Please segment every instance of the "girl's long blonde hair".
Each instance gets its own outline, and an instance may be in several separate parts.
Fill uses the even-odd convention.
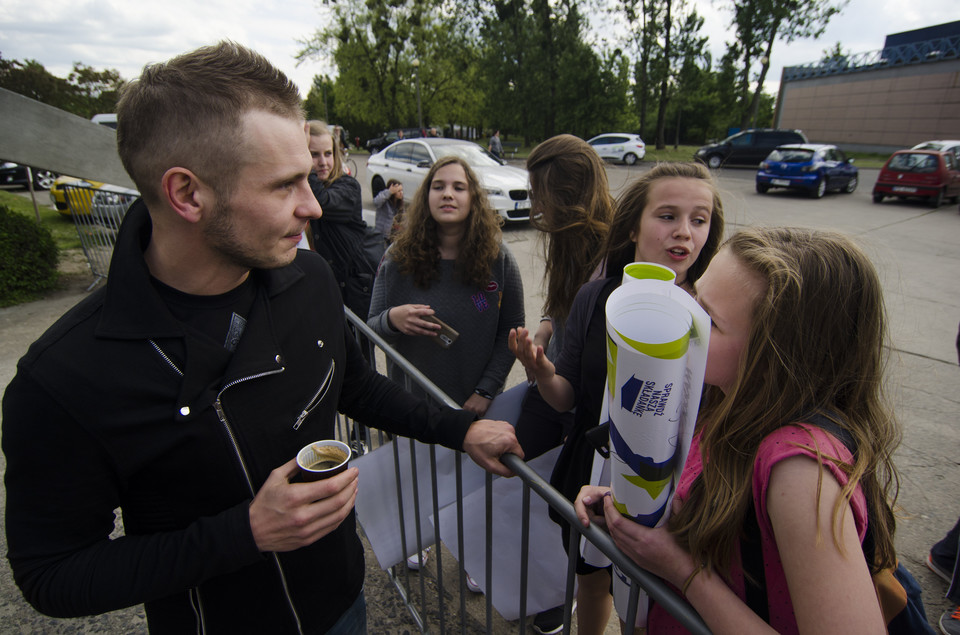
[[[723,245],[744,265],[766,280],[767,290],[756,302],[751,330],[735,381],[728,394],[710,386],[700,415],[703,470],[679,512],[670,519],[670,529],[699,562],[728,571],[751,502],[753,467],[759,445],[766,436],[782,426],[805,421],[811,413],[823,414],[848,431],[856,447],[853,466],[833,461],[850,475],[835,504],[831,524],[834,540],[838,542],[842,512],[858,484],[862,487],[875,520],[872,530],[877,552],[871,570],[891,566],[895,557],[893,539],[895,525],[890,507],[896,497],[898,477],[891,457],[900,440],[900,430],[885,399],[882,384],[885,365],[886,325],[880,282],[871,261],[849,239],[835,233],[789,228],[754,228],[739,232]]]
[[[398,265],[401,273],[412,276],[416,285],[422,288],[429,288],[432,282],[439,278],[439,265],[440,259],[438,225],[431,215],[429,203],[429,195],[432,182],[438,170],[448,165],[456,163],[462,167],[465,173],[471,202],[455,265],[455,269],[461,282],[481,286],[489,283],[493,265],[500,251],[502,219],[490,206],[474,172],[462,158],[455,156],[448,156],[440,159],[433,165],[419,187],[409,208],[405,214],[402,228],[390,250],[391,257]]]
[[[602,249],[613,215],[614,202],[610,195],[605,167],[594,149],[583,140],[572,135],[562,134],[551,138],[538,145],[530,154],[526,164],[530,179],[532,202],[531,225],[542,232],[547,290],[543,313],[561,321],[566,319],[576,293],[597,268],[602,259]]]

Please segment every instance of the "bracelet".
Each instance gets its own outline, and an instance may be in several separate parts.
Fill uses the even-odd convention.
[[[487,391],[478,387],[474,392],[474,393],[486,399],[491,400],[493,399],[493,395],[492,395]]]
[[[686,579],[683,584],[681,588],[681,595],[685,597],[690,586],[695,577],[703,570],[703,565],[699,564]]]

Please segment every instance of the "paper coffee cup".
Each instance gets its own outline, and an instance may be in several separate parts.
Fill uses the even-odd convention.
[[[350,448],[345,443],[334,440],[320,440],[307,445],[298,452],[297,461],[303,481],[315,481],[325,479],[341,473],[346,470],[349,464]]]

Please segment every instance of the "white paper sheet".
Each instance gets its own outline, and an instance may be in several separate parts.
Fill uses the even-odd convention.
[[[522,480],[515,478],[496,478],[493,484],[492,537],[492,589],[491,600],[494,607],[506,620],[519,619],[522,522]],[[567,561],[559,526],[548,518],[548,504],[531,490],[530,497],[530,533],[528,549],[528,581],[527,614],[531,615],[564,604]],[[465,559],[463,563],[465,569],[483,589],[487,588],[485,570],[485,491],[481,488],[464,497],[463,503]],[[445,545],[457,556],[456,505],[452,504],[440,511],[440,534]],[[555,449],[529,462],[529,466],[544,478],[549,478],[561,448]]]

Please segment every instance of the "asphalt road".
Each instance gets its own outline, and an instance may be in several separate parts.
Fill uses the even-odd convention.
[[[787,225],[838,230],[851,236],[866,250],[878,268],[884,288],[891,335],[891,363],[888,373],[889,392],[904,430],[903,443],[895,457],[901,476],[897,541],[899,556],[922,585],[929,618],[935,621],[942,611],[952,607],[942,598],[947,586],[922,564],[931,545],[940,539],[960,516],[960,498],[956,494],[960,479],[960,373],[955,345],[960,314],[960,219],[956,203],[933,209],[921,202],[887,201],[878,205],[871,202],[870,191],[878,170],[861,170],[860,188],[852,194],[829,194],[819,201],[779,190],[765,195],[755,194],[752,169],[724,169],[718,173],[729,234],[750,225]],[[143,629],[142,618],[135,609],[103,617],[66,621],[43,618],[27,607],[13,585],[6,562],[0,566],[0,633],[130,632]],[[84,294],[83,287],[40,302],[0,310],[0,386],[5,386],[13,376],[16,362],[32,340]],[[519,262],[525,287],[527,326],[535,327],[543,300],[541,282],[543,263],[535,231],[524,223],[504,228],[504,238]],[[390,589],[371,577],[367,589],[382,595],[386,612],[379,614],[370,632],[382,633],[410,631],[410,620],[390,606]],[[635,167],[608,166],[610,187],[617,195],[636,175],[651,166],[643,163]],[[363,155],[355,155],[367,210],[373,210]],[[515,365],[508,386],[523,380],[522,370]]]

